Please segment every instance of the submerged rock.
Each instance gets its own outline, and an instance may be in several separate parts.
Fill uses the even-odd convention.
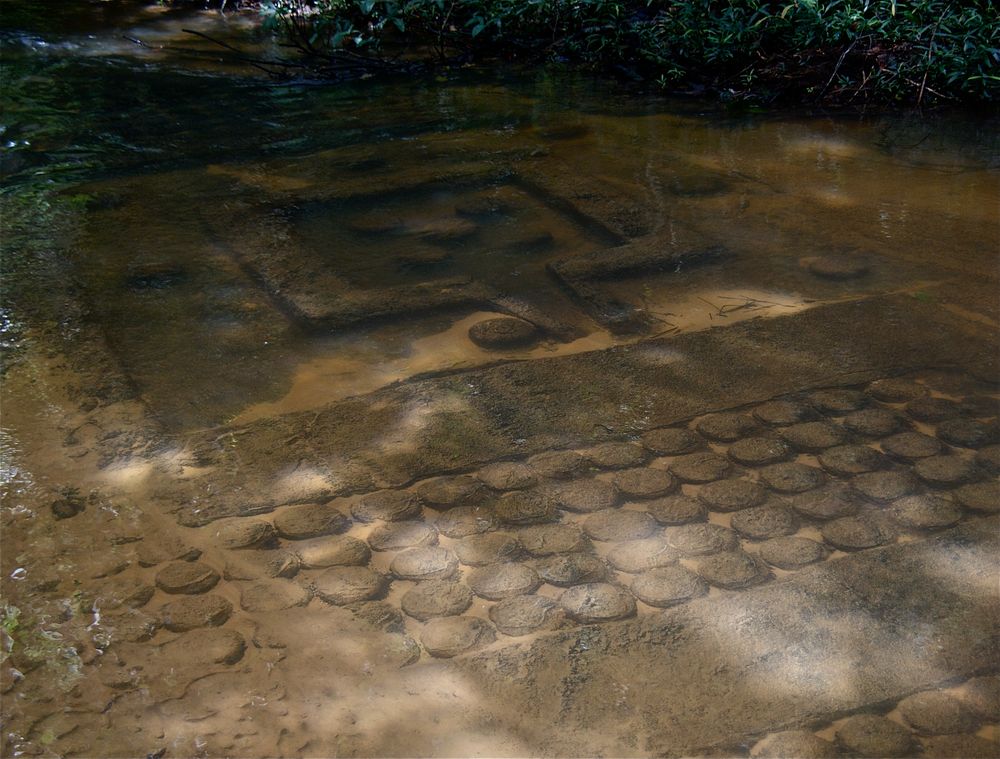
[[[523,320],[510,317],[499,317],[482,321],[475,324],[469,329],[469,338],[478,346],[493,350],[506,350],[528,346],[537,340],[538,330],[536,326]]]

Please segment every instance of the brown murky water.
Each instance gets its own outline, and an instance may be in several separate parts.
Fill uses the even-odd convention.
[[[148,661],[130,639],[114,667],[100,656],[122,637],[89,600],[90,586],[135,570],[131,549],[177,530],[172,513],[198,509],[157,496],[156,477],[208,483],[219,460],[184,447],[185,434],[236,451],[248,424],[324,407],[414,379],[459,375],[479,367],[571,356],[760,319],[790,318],[823,306],[900,293],[992,331],[1000,327],[996,294],[1000,149],[995,122],[957,115],[835,116],[740,110],[664,98],[565,73],[448,72],[434,79],[327,86],[268,82],[182,28],[199,28],[264,56],[274,51],[246,16],[103,4],[51,12],[5,0],[3,165],[5,303],[1,323],[7,367],[0,447],[6,645],[31,639],[33,648],[2,671],[9,755],[133,753],[170,745],[170,755],[406,752],[407,743],[370,739],[391,732],[391,712],[409,709],[405,688],[426,689],[429,744],[438,754],[537,753],[544,741],[532,735],[456,734],[449,717],[454,701],[481,699],[474,685],[442,674],[439,681],[367,685],[373,669],[406,663],[414,645],[368,639],[367,628],[339,608],[317,633],[310,606],[289,610],[291,622],[244,614],[233,625],[261,652],[242,670],[217,686],[160,677],[178,660],[163,629],[152,639],[162,658]],[[308,657],[277,669],[286,646],[326,661],[316,671],[344,673],[344,691],[363,694],[379,708],[366,714],[363,699],[325,711],[315,704]],[[499,316],[520,318],[536,328],[533,338],[516,347],[489,348],[470,340],[470,328]],[[96,492],[83,515],[50,526],[48,506],[67,488]],[[190,521],[182,534],[210,562],[223,562],[213,527],[196,530]],[[96,724],[94,692],[122,711],[118,727]],[[221,596],[239,609],[241,569],[227,566]],[[664,366],[679,359],[663,342],[646,351]],[[287,727],[292,719],[311,720],[315,744]],[[416,402],[409,423],[417,429],[436,411]],[[830,260],[857,267],[849,277],[822,274]],[[142,713],[155,702],[156,724],[138,739]],[[258,713],[257,728],[234,732],[228,724]],[[935,389],[934,397],[957,403],[971,393]],[[486,621],[491,604],[478,598],[469,613]],[[373,528],[356,523],[350,536],[369,541]],[[804,525],[799,536],[822,541],[819,525]],[[395,583],[385,599],[396,604],[409,585]],[[391,554],[379,553],[371,565],[388,573]],[[729,528],[731,516],[713,511],[708,521]],[[37,685],[31,667],[59,676]],[[352,450],[335,463],[353,475]],[[100,686],[87,690],[92,669],[101,669]],[[537,593],[554,598],[562,591],[547,583]]]

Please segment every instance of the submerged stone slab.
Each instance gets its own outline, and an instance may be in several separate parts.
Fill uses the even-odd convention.
[[[734,755],[733,747],[754,745],[762,736],[794,726],[828,724],[832,715],[855,714],[874,704],[894,703],[906,695],[994,667],[1000,650],[996,629],[1000,606],[1000,591],[993,580],[1000,571],[1000,521],[990,518],[966,523],[932,539],[882,548],[805,568],[789,578],[727,596],[703,598],[636,620],[553,633],[529,644],[507,649],[501,662],[494,656],[472,656],[455,665],[456,672],[479,683],[495,703],[531,703],[535,713],[511,715],[500,725],[551,731],[551,714],[560,713],[561,730],[570,732],[584,744],[608,746],[608,754],[632,754],[637,726],[643,726],[643,753],[662,756]],[[843,736],[855,755],[892,755],[895,744],[868,743],[884,731],[865,728]],[[612,682],[628,694],[628,711],[608,709],[607,687]],[[925,645],[929,635],[937,642],[933,649]],[[665,682],[673,697],[663,698]],[[894,722],[909,739],[913,734]]]
[[[607,425],[616,439],[681,422],[714,407],[723,396],[732,406],[763,400],[801,387],[840,382],[852,384],[933,363],[968,365],[983,376],[997,371],[990,342],[968,334],[965,324],[944,310],[902,295],[813,308],[790,319],[754,320],[719,329],[571,356],[514,363],[400,384],[314,410],[191,435],[185,442],[193,449],[212,448],[217,465],[212,477],[185,481],[165,479],[156,483],[155,498],[174,505],[183,524],[200,525],[224,516],[264,512],[285,504],[316,501],[387,486],[403,486],[429,474],[475,468],[517,453],[528,456],[548,450],[591,444]],[[239,435],[239,449],[216,449],[220,433]],[[892,324],[892,329],[857,331],[858,323]],[[658,357],[664,349],[681,358],[666,365]],[[528,461],[540,476],[551,476],[539,469],[535,458]],[[407,427],[419,410],[420,427]],[[832,390],[822,391],[828,407]]]

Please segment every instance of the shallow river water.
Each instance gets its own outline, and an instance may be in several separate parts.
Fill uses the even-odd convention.
[[[311,706],[307,664],[278,682],[295,718],[313,720],[316,742],[289,739],[287,707],[243,732],[192,725],[216,717],[221,725],[268,702],[265,685],[245,692],[245,682],[154,692],[159,729],[137,739],[147,701],[131,701],[137,670],[124,663],[102,674],[100,694],[137,721],[112,727],[66,714],[94,714],[96,705],[78,685],[109,640],[63,642],[86,609],[89,631],[102,629],[98,605],[81,602],[93,582],[139,567],[98,556],[103,535],[118,549],[175,528],[172,511],[191,529],[205,521],[189,500],[124,513],[116,497],[141,501],[156,490],[148,472],[163,466],[183,482],[208,471],[200,498],[212,490],[212,465],[237,477],[250,460],[220,463],[198,447],[231,446],[254,424],[325,407],[416,379],[459,377],[478,369],[643,345],[665,365],[676,359],[666,339],[897,294],[995,335],[1000,319],[996,292],[1000,142],[997,120],[962,114],[832,114],[739,107],[672,98],[564,71],[452,70],[414,80],[322,84],[274,82],[186,28],[219,37],[258,57],[278,53],[249,16],[130,3],[37,3],[0,0],[3,69],[0,123],[4,283],[0,328],[5,366],[0,474],[4,527],[4,630],[17,642],[18,617],[36,632],[34,651],[58,677],[34,689],[24,660],[4,669],[5,755],[131,753],[171,745],[171,754],[406,753],[406,745],[370,739],[391,729],[345,710],[327,714]],[[87,512],[93,535],[65,538],[37,516],[59,496],[73,507],[73,490],[110,489],[111,501],[92,493]],[[469,337],[498,317],[516,317],[531,334],[502,345]],[[480,749],[474,737],[456,738],[444,716],[426,750],[460,755]],[[368,489],[405,484],[414,472],[366,459]],[[539,736],[508,735],[487,750],[514,755],[539,752]],[[377,656],[346,635],[329,667]],[[254,667],[274,667],[266,618],[256,629]],[[619,404],[634,439],[650,412]],[[383,713],[406,706],[388,685],[375,696]],[[354,451],[343,451],[345,492],[356,492]],[[708,404],[719,409],[741,402],[736,381],[732,403],[725,382]],[[274,434],[253,455],[273,444],[276,462],[297,437]],[[359,420],[346,415],[344,424],[379,424],[377,403]],[[858,334],[888,329],[870,310]],[[192,543],[210,559],[214,540],[199,532]],[[248,491],[245,513],[269,511],[282,500],[260,506]],[[299,630],[296,646],[321,657],[310,636]],[[417,396],[409,424],[422,430],[424,411]],[[121,415],[116,423],[86,417],[94,410]],[[490,607],[478,598],[471,613],[486,619]],[[130,522],[112,535],[107,516]],[[385,553],[372,566],[391,574]],[[170,653],[169,632],[153,639]],[[385,596],[397,604],[406,582]],[[821,540],[816,524],[800,534]],[[227,567],[226,580],[248,580]]]

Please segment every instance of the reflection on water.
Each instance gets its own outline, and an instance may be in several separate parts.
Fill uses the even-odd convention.
[[[572,353],[648,336],[790,313],[804,305],[916,287],[952,275],[994,275],[998,150],[991,124],[957,117],[841,118],[736,115],[711,107],[635,95],[613,84],[544,73],[523,77],[477,72],[449,73],[438,81],[369,82],[333,87],[281,86],[206,56],[206,43],[180,31],[191,26],[266,54],[247,17],[119,5],[42,15],[29,4],[8,3],[7,70],[3,132],[7,199],[54,181],[83,215],[83,225],[68,250],[94,321],[145,400],[169,428],[191,428],[317,405],[422,373],[458,370],[495,361]],[[553,275],[553,264],[588,252],[616,259],[617,247],[637,240],[678,252],[711,245],[726,252],[720,261],[678,272],[663,266],[573,283]],[[497,353],[478,347],[466,337],[470,324],[496,310],[535,322],[543,331],[542,344]],[[865,277],[851,281],[817,278],[801,262],[825,255],[860,255],[875,263]],[[612,315],[639,314],[642,334],[622,334]]]

